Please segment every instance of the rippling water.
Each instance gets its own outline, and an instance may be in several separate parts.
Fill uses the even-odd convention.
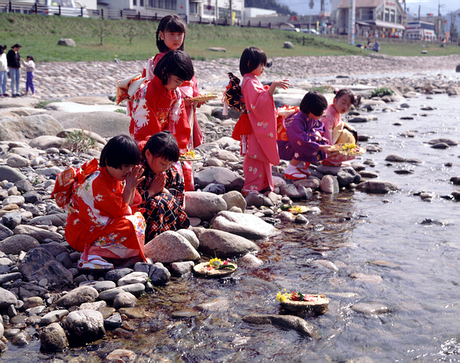
[[[458,145],[445,150],[433,149],[426,143],[432,139],[447,138],[459,141],[460,99],[438,94],[432,97],[422,96],[406,100],[410,107],[393,112],[374,112],[378,120],[355,125],[359,133],[371,135],[370,143],[376,143],[384,150],[380,153],[364,154],[361,161],[372,159],[376,165],[366,169],[379,173],[379,180],[394,182],[402,191],[387,195],[375,195],[343,190],[339,195],[317,195],[306,204],[321,208],[321,215],[307,215],[310,222],[307,226],[283,225],[283,234],[257,243],[262,248],[258,257],[264,261],[264,266],[257,270],[239,269],[229,281],[208,280],[190,276],[174,280],[170,285],[141,300],[143,307],[152,315],[148,318],[130,321],[137,330],[116,338],[110,331],[105,339],[90,346],[55,355],[40,353],[37,337],[28,348],[10,347],[1,360],[7,362],[38,362],[81,357],[82,361],[99,361],[115,348],[127,348],[142,356],[144,362],[341,362],[361,358],[360,362],[460,362],[460,316],[459,206],[456,202],[442,198],[458,188],[448,183],[451,177],[459,175],[460,153]],[[276,293],[283,288],[326,294],[331,301],[326,315],[307,319],[319,329],[322,338],[316,341],[269,325],[253,325],[242,322],[242,316],[254,313],[279,314],[279,306],[275,299]],[[229,307],[217,312],[200,312],[197,316],[185,319],[172,319],[171,312],[185,309],[193,309],[196,305],[220,297],[227,298]],[[359,302],[376,302],[389,307],[390,313],[372,316],[355,312],[350,307]],[[423,160],[421,165],[389,163],[384,160],[389,153]],[[381,276],[382,283],[358,282],[349,276],[357,272]],[[340,268],[337,273],[311,263],[319,259],[331,261]],[[436,194],[430,203],[415,195],[419,190]],[[393,125],[401,116],[413,115],[415,120],[402,120],[402,126]],[[413,170],[412,174],[402,175],[394,173],[399,167]],[[395,265],[390,268],[371,263],[375,261],[384,261]],[[420,111],[422,104],[438,108],[433,111]],[[401,137],[402,132],[413,130],[414,138]],[[428,220],[436,222],[428,225],[421,223]]]

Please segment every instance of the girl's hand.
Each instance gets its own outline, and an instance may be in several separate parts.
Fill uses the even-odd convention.
[[[320,151],[329,152],[330,146],[331,145],[320,145],[319,148]]]
[[[149,194],[149,197],[152,196],[156,195],[163,191],[165,187],[166,181],[166,173],[164,172],[156,175],[153,180],[148,190]]]
[[[189,99],[191,98],[186,98],[185,97],[184,102],[185,107],[189,107],[189,106],[193,105],[194,102]]]
[[[142,175],[144,171],[143,167],[140,165],[136,165],[128,175],[127,175],[125,183],[125,188],[132,189],[137,188],[135,187],[146,178],[143,176]]]
[[[290,85],[289,80],[278,80],[276,81],[275,81],[271,84],[275,84],[275,87],[279,87],[280,88],[285,89],[289,88]]]

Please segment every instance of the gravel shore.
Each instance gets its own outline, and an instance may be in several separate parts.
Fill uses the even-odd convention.
[[[346,76],[351,77],[364,74],[375,75],[386,73],[397,73],[413,71],[454,70],[460,63],[460,55],[437,57],[422,56],[418,57],[394,57],[382,54],[373,53],[368,56],[350,56],[296,57],[274,58],[272,67],[266,70],[265,75],[267,80],[286,78],[297,80],[306,80],[310,77],[321,76]],[[115,95],[117,81],[142,71],[146,61],[121,61],[115,60],[111,62],[65,62],[37,63],[35,75],[36,96],[44,100],[61,100],[76,96],[99,95]],[[210,92],[216,89],[221,89],[228,81],[227,73],[232,72],[239,76],[239,59],[219,59],[206,61],[194,61],[196,76],[199,86]],[[20,89],[24,89],[26,72],[22,70],[21,77]],[[8,93],[11,87],[8,83]]]

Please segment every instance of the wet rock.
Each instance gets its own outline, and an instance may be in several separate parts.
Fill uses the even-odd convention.
[[[104,320],[104,326],[106,330],[113,330],[122,326],[122,319],[120,314],[118,313],[116,313],[108,317]]]
[[[221,211],[227,210],[227,205],[224,199],[219,196],[215,194],[204,192],[185,192],[185,204],[186,206],[185,211],[189,217],[194,217],[199,218],[203,220],[209,220],[214,217],[214,215]]]
[[[378,315],[382,314],[390,312],[389,311],[388,307],[383,304],[376,302],[372,302],[368,303],[359,303],[352,305],[351,309],[357,312],[359,312],[368,315]]]
[[[383,280],[380,276],[376,275],[372,275],[361,273],[353,273],[355,274],[351,274],[350,277],[356,280],[364,282],[377,283],[377,284],[382,282]]]
[[[355,169],[355,168],[351,167],[342,167],[337,173],[337,180],[339,184],[340,187],[349,185],[351,183],[359,183],[361,179],[361,178]]]
[[[68,308],[72,306],[77,306],[83,303],[95,301],[99,294],[98,294],[97,290],[92,287],[88,286],[81,286],[83,287],[78,287],[69,292],[55,302],[56,305]]]
[[[268,207],[273,205],[273,201],[268,197],[267,196],[256,191],[249,192],[245,199],[247,204],[247,206],[253,206],[257,208],[259,208],[263,206],[268,206]]]
[[[330,175],[326,175],[321,179],[320,188],[323,192],[331,194],[335,194],[339,192],[339,184],[337,178],[337,177]]]
[[[201,313],[198,311],[190,309],[183,309],[185,310],[174,311],[171,316],[173,318],[182,319],[187,318],[191,318],[199,316]]]
[[[41,330],[39,336],[40,341],[43,348],[48,351],[54,352],[58,352],[62,351],[67,348],[69,344],[67,338],[65,331],[59,323],[52,323]]]
[[[109,363],[113,363],[128,362],[128,363],[137,361],[136,360],[137,356],[133,351],[125,349],[116,349],[108,354],[106,358],[105,357],[105,362]]]
[[[220,258],[228,258],[240,255],[246,254],[246,253],[259,250],[258,246],[248,239],[222,231],[202,228],[192,228],[200,241],[200,251],[210,256],[216,256]]]
[[[39,280],[46,278],[51,285],[58,286],[68,285],[72,283],[73,279],[72,275],[61,263],[57,262],[53,256],[42,248],[38,247],[28,251],[19,267],[19,270],[27,281]]]
[[[320,336],[315,326],[310,323],[299,317],[291,315],[273,315],[254,314],[250,315],[243,316],[243,321],[248,323],[257,324],[269,324],[281,327],[282,328],[291,329],[296,331],[303,335],[311,337],[314,339],[319,339]]]
[[[216,217],[212,220],[213,229],[215,229],[234,234],[250,239],[258,239],[270,237],[279,233],[277,229],[271,225],[252,215],[246,214],[235,213],[227,211],[223,211],[218,213]]]
[[[240,176],[232,171],[226,168],[222,167],[216,167],[205,169],[195,174],[195,182],[202,188],[211,183],[224,184],[226,191],[235,190],[241,190],[244,184],[244,179]],[[186,195],[189,193],[187,191]]]
[[[193,261],[187,261],[185,262],[175,262],[171,264],[171,268],[174,273],[179,276],[183,276],[192,271],[193,266],[195,265]]]
[[[91,342],[103,337],[105,335],[105,331],[103,317],[100,312],[91,310],[79,310],[71,312],[66,318],[64,325],[69,334],[70,339],[81,342]]]
[[[449,146],[455,146],[459,144],[460,143],[456,141],[451,139],[443,138],[437,138],[439,139],[434,139],[429,141],[428,143],[432,145],[441,144],[446,144]]]
[[[118,309],[126,307],[133,307],[136,305],[137,299],[134,295],[128,292],[123,291],[116,295],[113,302],[113,308]]]
[[[263,261],[252,254],[247,254],[238,260],[238,266],[253,269],[260,268],[264,263]]]
[[[145,256],[155,262],[169,263],[184,260],[190,260],[195,261],[200,259],[200,256],[187,239],[186,239],[181,235],[172,231],[166,231],[156,237],[145,245],[144,250]]]
[[[118,269],[114,269],[107,272],[105,276],[105,280],[113,281],[114,282],[118,282],[119,279],[133,272],[133,269],[129,268],[116,268]]]
[[[223,311],[228,310],[229,304],[228,299],[224,297],[219,297],[217,298],[216,298],[200,304],[196,306],[196,309],[204,311]]]
[[[390,192],[396,191],[400,190],[399,189],[394,183],[382,181],[365,181],[367,182],[362,183],[357,186],[357,189],[364,192],[376,194],[386,194]]]
[[[339,272],[339,268],[333,262],[326,260],[316,260],[312,262],[312,265],[318,265],[323,267],[333,272]]]
[[[305,199],[310,199],[312,195],[312,193],[311,189],[307,188],[300,184],[293,184],[289,183],[282,186],[281,187],[281,192],[284,196],[285,195],[294,200]]]
[[[31,337],[29,333],[25,331],[22,331],[10,339],[10,342],[12,345],[21,347],[25,346],[29,344],[31,340]]]

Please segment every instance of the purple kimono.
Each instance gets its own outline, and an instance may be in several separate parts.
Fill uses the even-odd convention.
[[[319,145],[328,145],[327,140],[322,138],[324,135],[325,130],[324,125],[321,121],[310,118],[306,113],[300,111],[287,119],[285,123],[287,134],[289,141],[277,140],[280,159],[289,160],[293,159],[308,162],[317,162],[326,158],[327,154],[323,151],[319,150]]]

